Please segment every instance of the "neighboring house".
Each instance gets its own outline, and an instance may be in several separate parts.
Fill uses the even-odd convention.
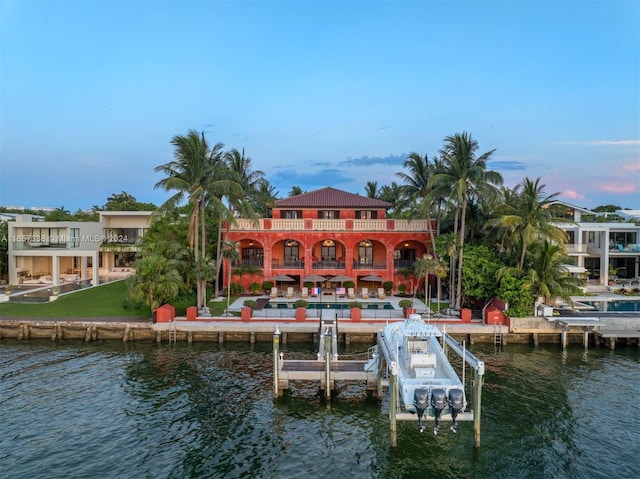
[[[226,225],[224,237],[236,243],[240,258],[232,266],[232,282],[241,282],[247,291],[251,282],[256,280],[255,275],[237,273],[243,269],[261,268],[263,280],[270,280],[279,275],[287,275],[295,280],[285,284],[297,289],[302,287],[306,277],[317,275],[327,278],[339,277],[343,279],[315,285],[328,289],[340,288],[349,277],[358,288],[382,287],[382,281],[393,281],[395,286],[403,282],[409,291],[416,287],[415,278],[398,274],[401,269],[410,267],[430,249],[430,232],[434,232],[434,227],[425,220],[388,219],[385,212],[393,206],[387,202],[328,187],[276,201],[271,217],[257,220],[237,219],[237,225]],[[229,262],[224,261],[224,282],[228,284]]]
[[[623,223],[617,222],[606,223],[596,222],[597,214],[593,211],[557,201],[549,204],[555,217],[567,219],[567,222],[555,224],[569,234],[569,240],[566,246],[568,255],[573,260],[573,264],[568,266],[570,272],[579,274],[584,273],[589,275],[589,280],[594,281],[601,285],[607,285],[612,279],[634,279],[640,277],[640,226],[630,222]]]
[[[136,250],[136,243],[144,234],[149,225],[151,212],[129,211],[99,211],[99,222],[61,221],[42,221],[31,215],[16,215],[15,220],[8,222],[8,241],[9,284],[34,283],[49,283],[55,286],[66,281],[91,280],[93,285],[99,284],[102,278],[111,275],[126,275],[132,273]]]

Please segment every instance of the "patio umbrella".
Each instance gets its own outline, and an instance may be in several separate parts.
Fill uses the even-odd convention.
[[[292,282],[296,281],[295,279],[290,276],[282,274],[278,275],[276,275],[272,278],[276,283],[277,286],[277,282]]]
[[[286,282],[292,282],[296,280],[290,276],[282,274],[278,275],[274,275],[272,279],[275,281]]]
[[[322,276],[315,274],[311,275],[303,278],[303,283],[308,282],[314,283],[327,281],[326,280],[326,278]]]
[[[378,282],[382,282],[383,280],[383,278],[377,275],[369,275],[362,278],[360,279],[363,281]]]
[[[344,283],[346,281],[353,281],[353,278],[349,277],[345,275],[338,275],[334,277],[329,279],[329,281],[334,282]]]

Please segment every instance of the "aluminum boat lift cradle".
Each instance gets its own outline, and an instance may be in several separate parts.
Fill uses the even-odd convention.
[[[434,325],[424,321],[420,315],[412,314],[403,322],[391,323],[378,332],[378,347],[380,353],[371,362],[369,367],[383,369],[382,360],[386,365],[391,394],[390,411],[390,420],[417,420],[421,433],[424,428],[422,420],[435,421],[434,433],[438,434],[440,421],[451,421],[452,431],[456,431],[458,421],[474,421],[475,443],[479,446],[481,389],[485,363],[466,350],[464,346]],[[464,385],[464,367],[462,382],[447,359],[446,347],[452,350],[474,369],[473,408],[467,412],[467,402]],[[401,401],[396,404],[396,397]],[[396,426],[392,424],[392,432]]]

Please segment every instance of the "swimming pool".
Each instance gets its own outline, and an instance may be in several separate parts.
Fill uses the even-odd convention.
[[[636,312],[640,311],[640,300],[615,300],[611,301],[580,301],[580,304],[588,306],[587,310],[597,311],[620,312]]]
[[[341,302],[343,303],[329,302],[311,302],[306,309],[349,309],[349,303]],[[391,310],[394,309],[390,302],[369,302],[367,303],[362,303],[361,309]],[[264,307],[264,309],[295,309],[295,304],[291,302],[275,302],[269,301]]]

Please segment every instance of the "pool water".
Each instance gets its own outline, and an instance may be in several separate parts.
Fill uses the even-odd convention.
[[[624,300],[620,301],[580,301],[580,303],[590,306],[593,310],[597,311],[630,312],[636,312],[640,311],[640,300]]]
[[[307,309],[349,309],[349,303],[321,302],[313,302],[308,305]],[[394,309],[390,302],[377,302],[375,303],[362,303],[361,309],[369,309],[392,310]],[[295,304],[290,302],[286,303],[271,302],[271,301],[264,306],[265,309],[295,309]]]

